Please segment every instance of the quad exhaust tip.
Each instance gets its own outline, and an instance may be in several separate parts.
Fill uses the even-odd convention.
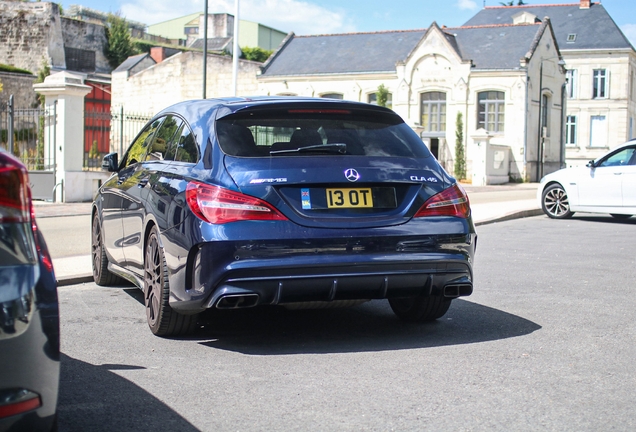
[[[472,294],[473,290],[472,284],[466,283],[461,283],[457,284],[449,284],[444,287],[444,297],[449,298],[455,298],[463,296],[468,296]]]
[[[217,309],[239,309],[252,307],[257,305],[259,296],[253,292],[252,294],[239,294],[227,295],[220,298],[217,303],[216,306]]]

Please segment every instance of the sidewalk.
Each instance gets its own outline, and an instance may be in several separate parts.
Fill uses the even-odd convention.
[[[522,183],[491,186],[482,186],[462,185],[470,198],[473,219],[476,226],[543,214],[535,197],[538,184],[534,183]],[[70,257],[53,258],[54,267],[59,286],[70,285],[86,282],[92,282],[92,267],[90,254]],[[36,218],[90,215],[92,203],[61,203],[35,202]]]

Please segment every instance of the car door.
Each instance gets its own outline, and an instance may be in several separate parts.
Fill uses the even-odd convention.
[[[622,185],[623,207],[631,209],[631,211],[636,211],[636,144],[633,148],[633,154],[630,163],[624,167],[624,171],[622,177]]]
[[[121,215],[123,234],[123,238],[121,243],[122,251],[125,260],[124,267],[142,276],[143,263],[142,248],[143,243],[142,232],[145,215],[144,202],[147,194],[145,189],[149,176],[143,162],[147,156],[148,150],[155,134],[164,119],[160,118],[147,125],[138,136],[130,148],[118,174],[117,186],[122,196],[122,206]]]
[[[609,154],[587,170],[587,174],[578,179],[579,203],[582,206],[595,207],[619,207],[623,205],[623,177],[635,151],[633,147],[619,149]]]

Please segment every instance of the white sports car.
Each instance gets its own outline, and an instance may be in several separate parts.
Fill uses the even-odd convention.
[[[590,162],[584,167],[578,167],[562,169],[543,177],[537,192],[537,197],[544,212],[551,218],[562,219],[571,217],[575,212],[608,213],[612,216],[619,219],[628,218],[636,213],[636,138],[612,150],[604,156]]]

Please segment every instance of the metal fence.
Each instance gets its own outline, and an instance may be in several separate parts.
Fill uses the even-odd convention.
[[[84,141],[84,170],[97,171],[101,170],[101,163],[104,155],[110,152],[118,152],[121,157],[128,146],[147,122],[152,118],[152,114],[125,112],[123,106],[106,111],[85,111]]]
[[[20,158],[30,171],[53,171],[56,165],[55,156],[55,128],[46,128],[55,123],[55,105],[44,108],[15,108],[12,94],[7,102],[0,102],[0,146]]]

